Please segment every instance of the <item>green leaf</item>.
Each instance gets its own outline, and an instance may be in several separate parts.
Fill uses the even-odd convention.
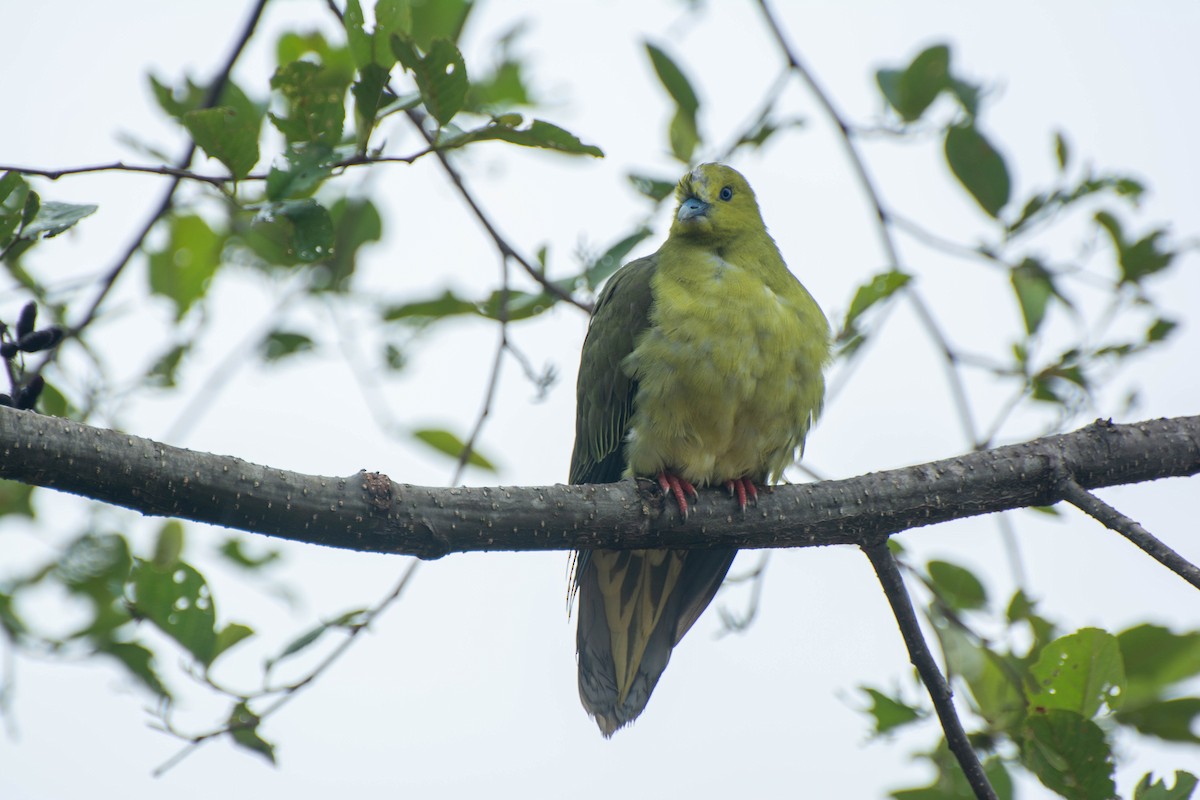
[[[943,739],[932,754],[923,754],[932,762],[938,773],[933,781],[929,786],[913,789],[898,790],[890,793],[895,800],[960,800],[971,797],[975,794],[957,762]],[[1012,782],[1002,760],[996,756],[983,761],[984,772],[995,793],[998,800],[1012,800],[1013,796]]]
[[[414,438],[435,450],[455,459],[460,459],[467,445],[454,434],[446,430],[440,429],[422,429],[413,432]],[[467,459],[467,464],[495,473],[497,469],[492,462],[481,454],[473,447]]]
[[[155,567],[161,570],[171,569],[180,559],[185,545],[185,533],[182,523],[178,520],[169,520],[160,527],[156,540],[154,555],[152,561]]]
[[[486,300],[477,306],[478,313],[485,318],[496,320],[517,321],[528,319],[547,311],[555,304],[556,298],[548,292],[518,292],[510,290],[506,291],[496,291]]]
[[[208,88],[196,84],[188,77],[182,87],[171,87],[152,74],[148,76],[153,94],[159,106],[170,116],[181,122],[184,114],[201,108],[206,98]]]
[[[375,64],[368,64],[361,69],[359,78],[350,88],[355,101],[356,136],[359,152],[365,152],[379,112],[383,99],[387,94],[386,89],[390,73],[388,69]]]
[[[1007,731],[1019,725],[1026,716],[1025,695],[1019,683],[1021,673],[1016,659],[1000,655],[981,645],[983,658],[977,672],[967,678],[968,686],[975,701],[980,715],[987,721],[992,729]]]
[[[226,559],[237,566],[247,570],[255,571],[281,560],[282,556],[280,551],[276,549],[270,549],[263,551],[261,555],[252,555],[245,550],[245,543],[242,538],[232,536],[227,538],[218,549],[219,553]]]
[[[253,105],[247,102],[245,107],[224,106],[187,112],[183,118],[183,123],[199,147],[209,156],[223,163],[234,178],[241,179],[248,175],[259,159],[258,141],[262,118]]]
[[[1196,724],[1200,719],[1200,697],[1186,697],[1147,703],[1132,709],[1122,709],[1117,715],[1118,722],[1131,726],[1144,735],[1154,736],[1167,741],[1200,744],[1200,737],[1194,731]]]
[[[865,710],[874,718],[875,729],[873,734],[882,735],[905,725],[923,718],[924,714],[918,709],[914,708],[875,689],[861,685],[859,689],[868,695],[871,701],[871,707]]]
[[[53,385],[47,382],[40,395],[40,403],[43,413],[49,416],[53,416],[80,420],[82,415],[80,411]]]
[[[276,763],[274,745],[261,738],[258,732],[261,719],[249,709],[244,701],[235,706],[227,722],[231,738],[240,746],[264,757],[272,764]]]
[[[469,84],[465,62],[457,48],[449,39],[437,39],[430,44],[424,56],[419,54],[413,41],[405,38],[400,34],[393,34],[391,41],[392,50],[399,62],[408,70],[412,72],[423,101],[430,113],[441,125],[445,125],[462,109]]]
[[[889,298],[897,291],[911,281],[911,275],[897,270],[890,271],[874,275],[868,282],[860,286],[856,291],[843,322],[843,331],[854,331],[856,320],[871,307]]]
[[[125,583],[133,563],[126,540],[118,534],[88,533],[77,538],[68,546],[55,567],[55,573],[64,586],[73,593],[89,596],[103,602],[119,597],[123,594]]]
[[[159,357],[146,373],[146,383],[150,386],[158,388],[174,388],[176,384],[178,371],[183,357],[190,351],[190,345],[174,345]]]
[[[21,230],[20,238],[27,240],[33,240],[40,237],[51,238],[58,235],[71,228],[81,220],[95,212],[99,206],[92,204],[74,204],[51,201],[47,201],[43,203],[39,202],[36,207],[36,212]],[[31,192],[29,196],[35,198],[36,194]]]
[[[1134,791],[1134,800],[1189,800],[1192,796],[1198,782],[1196,776],[1182,770],[1174,772],[1174,787],[1167,787],[1165,778],[1152,783],[1153,773],[1148,773],[1139,781]]]
[[[315,342],[305,334],[287,331],[275,330],[267,334],[259,345],[260,356],[267,362],[278,361],[287,357],[312,350],[315,346]]]
[[[439,142],[439,148],[446,149],[460,147],[476,141],[499,140],[522,146],[548,149],[572,155],[589,155],[595,157],[603,157],[603,151],[597,147],[583,143],[571,133],[546,121],[534,119],[526,129],[516,128],[515,124],[520,122],[521,116],[515,115],[505,115],[516,120],[512,125],[509,119],[497,118],[484,127],[457,134]]]
[[[669,126],[668,137],[672,154],[681,162],[685,164],[689,163],[700,141],[696,119],[679,108],[675,113]]]
[[[0,204],[4,204],[10,195],[25,183],[20,173],[10,171],[6,171],[0,179]]]
[[[377,0],[375,7],[374,58],[375,63],[388,69],[395,63],[395,56],[390,45],[391,37],[397,34],[408,36],[413,33],[412,6],[411,0]],[[445,34],[440,38],[452,38],[452,34]]]
[[[1070,153],[1068,144],[1062,131],[1055,132],[1055,155],[1057,164],[1060,171],[1065,171],[1068,166],[1070,158]]]
[[[0,517],[7,515],[17,515],[32,519],[36,516],[31,502],[33,487],[29,485],[5,479],[0,479]]]
[[[635,190],[657,202],[661,201],[673,195],[676,185],[676,181],[659,179],[639,174],[629,173],[627,177]]]
[[[170,693],[154,668],[154,653],[141,644],[128,642],[110,641],[103,642],[98,647],[96,652],[111,656],[121,663],[128,673],[153,693],[164,699],[170,699]]]
[[[1055,709],[1043,714],[1034,714],[1027,719],[1021,743],[1021,762],[1048,788],[1072,800],[1109,800],[1117,795],[1113,777],[1114,766],[1112,753],[1101,729],[1093,722],[1069,711]]]
[[[953,174],[990,216],[997,217],[1010,198],[1010,178],[1003,158],[985,137],[972,125],[948,127],[945,139],[945,155]]]
[[[346,0],[345,7],[342,16],[343,27],[346,33],[347,44],[355,64],[360,69],[373,62],[373,36],[364,30],[365,17],[359,0]]]
[[[938,44],[930,47],[918,54],[905,70],[886,69],[877,71],[876,79],[882,93],[889,104],[906,123],[918,120],[942,91],[951,88],[949,71],[950,51],[947,46]]]
[[[497,41],[499,53],[494,66],[488,74],[473,76],[468,94],[467,109],[479,113],[493,113],[507,111],[523,106],[532,106],[537,104],[525,75],[525,65],[520,56],[515,53],[514,43],[523,36],[530,26],[527,22],[518,22],[508,29]]]
[[[697,122],[697,115],[700,103],[690,82],[675,62],[662,49],[647,41],[645,47],[658,78],[677,106],[669,127],[668,136],[672,154],[683,163],[689,163],[694,152],[700,141]]]
[[[678,109],[694,121],[700,106],[698,98],[690,82],[675,62],[660,48],[647,41],[645,47],[658,78],[674,101]]]
[[[651,235],[652,231],[648,228],[643,226],[614,244],[598,257],[592,260],[586,265],[583,276],[588,287],[595,288],[616,271],[625,261],[631,251],[639,244]]]
[[[1157,318],[1146,332],[1146,342],[1151,343],[1165,340],[1179,325],[1174,321],[1163,318]]]
[[[217,634],[213,655],[213,660],[237,644],[254,635],[253,628],[237,623],[230,623],[220,630]]]
[[[1164,627],[1146,623],[1118,633],[1117,640],[1124,661],[1127,683],[1126,704],[1137,704],[1150,699],[1156,699],[1177,683],[1200,674],[1200,630],[1177,634]]]
[[[22,213],[27,198],[31,192],[28,185],[17,172],[7,172],[0,181],[0,247],[5,246],[9,241],[12,234],[22,222]]]
[[[428,51],[436,40],[441,39],[457,42],[466,21],[474,6],[473,0],[409,0],[408,4],[411,21],[411,35],[415,43],[424,50]]]
[[[216,640],[214,603],[206,582],[202,575],[191,566],[181,561],[169,569],[161,570],[149,562],[138,560],[133,571],[134,605],[138,615],[147,619],[191,653],[202,664],[209,664],[215,653]]]
[[[384,312],[383,319],[389,322],[404,320],[422,321],[478,313],[478,306],[474,303],[460,298],[448,290],[436,299],[411,302],[391,307]]]
[[[272,121],[290,143],[308,142],[333,147],[339,143],[342,135],[345,113],[344,97],[348,84],[339,73],[308,61],[293,61],[280,67],[271,79],[271,86],[282,94],[286,101],[288,112],[286,117],[270,114]]]
[[[353,79],[356,69],[353,55],[347,45],[331,44],[319,31],[311,31],[301,34],[290,31],[280,36],[277,42],[276,51],[277,61],[281,68],[302,60],[309,63],[318,62],[322,73],[322,80],[331,85],[340,85],[343,89],[349,85]]]
[[[1117,638],[1098,628],[1086,628],[1059,638],[1046,645],[1030,672],[1037,686],[1028,692],[1028,701],[1031,708],[1068,710],[1087,718],[1094,717],[1104,705],[1114,708],[1120,705],[1126,685],[1125,673]]]
[[[945,561],[933,560],[926,565],[935,593],[956,610],[971,610],[985,608],[987,601],[986,590],[977,577],[970,571],[958,565]]]
[[[1037,331],[1044,318],[1049,300],[1057,294],[1050,274],[1038,260],[1031,258],[1025,258],[1022,263],[1011,270],[1010,279],[1019,303],[1027,332],[1031,335]]]
[[[273,201],[288,199],[299,199],[311,196],[333,172],[334,164],[338,162],[339,153],[335,150],[322,146],[306,146],[299,149],[290,147],[283,155],[269,170],[266,182],[267,199]]]
[[[333,223],[328,210],[314,200],[306,199],[267,203],[259,211],[254,220],[254,231],[275,245],[279,264],[315,263],[330,256],[334,241]]]
[[[1156,229],[1135,242],[1130,242],[1125,238],[1120,224],[1114,215],[1105,211],[1096,212],[1095,219],[1108,233],[1113,243],[1121,273],[1120,282],[1137,284],[1145,277],[1166,269],[1174,259],[1176,252],[1162,249],[1160,244],[1167,233],[1164,229]]]
[[[330,628],[328,624],[322,623],[293,640],[275,657],[266,660],[265,667],[269,671],[278,663],[306,650],[320,640]]]
[[[359,250],[370,242],[378,242],[382,237],[382,219],[375,205],[369,200],[361,198],[343,197],[338,199],[329,210],[334,229],[334,242],[332,255],[324,265],[326,271],[316,283],[318,288],[337,291],[346,289],[356,269]]]
[[[225,237],[215,232],[201,217],[193,215],[171,217],[169,239],[164,249],[149,255],[149,280],[152,293],[168,297],[176,306],[176,318],[181,319],[194,303],[204,295],[208,284],[220,264]]]

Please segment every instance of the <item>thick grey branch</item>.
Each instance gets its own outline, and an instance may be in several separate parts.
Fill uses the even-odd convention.
[[[1099,421],[1079,431],[916,466],[842,480],[775,488],[742,515],[719,490],[705,490],[685,526],[654,489],[628,482],[589,486],[437,488],[398,484],[379,473],[364,472],[341,478],[306,475],[254,464],[233,457],[204,454],[66,420],[0,407],[0,477],[57,489],[157,516],[170,516],[333,547],[435,558],[452,552],[620,547],[713,547],[768,548],[865,543],[875,538],[922,525],[1062,500],[1065,474],[1086,489],[1200,473],[1200,417],[1186,417],[1120,425]]]

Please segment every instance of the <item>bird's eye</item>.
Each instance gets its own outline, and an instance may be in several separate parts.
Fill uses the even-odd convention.
[[[720,190],[719,197],[722,201],[730,201],[733,195],[733,189],[729,186],[725,186]]]

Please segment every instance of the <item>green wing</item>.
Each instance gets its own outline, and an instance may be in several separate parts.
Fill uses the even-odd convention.
[[[596,550],[577,553],[574,584],[579,600],[577,640],[580,698],[606,737],[633,720],[642,712],[670,657],[671,651],[713,598],[733,560],[734,550]],[[570,469],[571,484],[616,482],[626,475],[624,447],[637,386],[625,371],[624,361],[648,326],[652,297],[650,282],[658,263],[654,255],[627,264],[611,278],[598,300],[583,348],[578,382],[576,439]]]
[[[652,298],[650,282],[657,265],[657,258],[653,255],[629,263],[613,275],[599,297],[583,346],[577,388],[576,438],[570,466],[569,483],[574,484],[615,482],[622,478],[626,467],[623,446],[632,412],[636,385],[624,371],[622,362],[633,351],[637,338],[649,325],[649,314]]]

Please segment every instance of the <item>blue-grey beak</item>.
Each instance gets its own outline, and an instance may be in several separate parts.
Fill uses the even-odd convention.
[[[688,197],[680,206],[677,213],[677,220],[684,221],[699,216],[707,215],[706,214],[711,205],[695,197]]]

